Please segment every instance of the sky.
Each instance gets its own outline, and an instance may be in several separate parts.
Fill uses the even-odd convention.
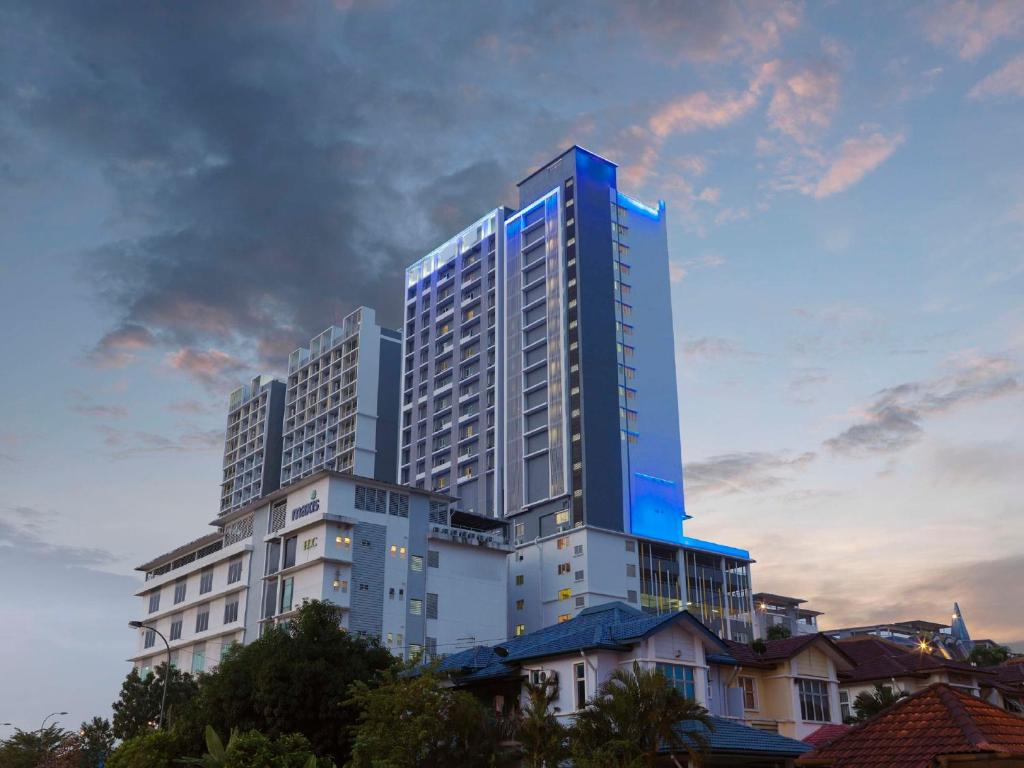
[[[287,353],[364,302],[387,324],[398,324],[403,268],[498,204],[515,203],[515,182],[575,142],[619,163],[619,188],[640,200],[666,200],[689,535],[750,549],[756,589],[805,598],[826,627],[915,618],[946,621],[956,599],[974,636],[1024,644],[1024,304],[1024,2],[754,2],[422,3],[379,0],[132,3],[28,0],[0,5],[0,361],[0,579],[0,721],[31,729],[53,710],[67,710],[65,726],[110,710],[134,647],[139,563],[201,533],[215,515],[228,391],[254,374],[283,372]]]

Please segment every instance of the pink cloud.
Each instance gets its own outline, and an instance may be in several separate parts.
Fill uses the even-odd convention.
[[[100,367],[122,367],[135,359],[137,353],[154,345],[156,340],[149,330],[140,325],[127,323],[103,336],[89,354],[89,359],[96,365]]]
[[[889,158],[903,140],[903,135],[886,136],[878,131],[866,136],[846,140],[840,147],[837,155],[830,163],[824,173],[810,191],[815,198],[823,198],[841,192],[857,183]]]
[[[1018,0],[992,0],[985,2],[957,0],[937,6],[928,6],[917,14],[921,20],[925,37],[934,44],[955,51],[961,59],[970,60],[976,58],[987,50],[999,39],[1013,37],[1024,28],[1024,4]]]
[[[166,363],[171,367],[192,377],[206,386],[211,387],[221,388],[226,385],[226,380],[240,373],[245,367],[241,361],[227,353],[216,349],[209,349],[205,351],[188,348],[182,348],[175,352],[169,353],[166,357]]]
[[[969,93],[969,97],[973,99],[985,99],[1003,96],[1016,97],[1024,97],[1024,53],[1012,59],[1002,67],[985,77],[974,86]]]
[[[801,143],[807,143],[828,127],[839,103],[840,79],[838,73],[831,69],[808,68],[777,80],[772,98],[768,108],[769,121],[775,130]]]

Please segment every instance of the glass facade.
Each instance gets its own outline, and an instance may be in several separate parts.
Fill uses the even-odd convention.
[[[686,608],[697,616],[710,628],[722,637],[742,642],[753,641],[752,616],[752,595],[750,585],[750,566],[748,561],[735,559],[721,554],[684,549],[686,589]]]

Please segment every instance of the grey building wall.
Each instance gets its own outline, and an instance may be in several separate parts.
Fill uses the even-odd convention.
[[[351,600],[350,631],[380,638],[383,627],[383,620],[386,532],[386,526],[360,522],[354,528],[352,563]]]
[[[387,482],[397,482],[398,472],[397,468],[401,377],[401,336],[398,332],[387,329],[381,329],[377,403],[374,478]]]

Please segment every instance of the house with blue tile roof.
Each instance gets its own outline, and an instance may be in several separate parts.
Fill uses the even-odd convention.
[[[524,682],[554,681],[558,690],[552,706],[557,717],[569,723],[615,669],[638,662],[641,666],[657,668],[678,690],[710,711],[714,728],[709,737],[712,752],[707,765],[784,766],[811,747],[769,728],[753,728],[744,723],[743,691],[736,682],[743,667],[734,649],[739,645],[722,640],[687,610],[652,616],[622,602],[612,602],[584,609],[573,618],[508,640],[495,646],[477,646],[446,657],[439,662],[439,671],[454,685],[470,690],[493,705],[498,714],[507,714],[524,702]],[[769,661],[748,660],[758,673],[776,668],[774,655]],[[704,726],[680,723],[681,731]],[[806,648],[815,643],[811,637]]]

